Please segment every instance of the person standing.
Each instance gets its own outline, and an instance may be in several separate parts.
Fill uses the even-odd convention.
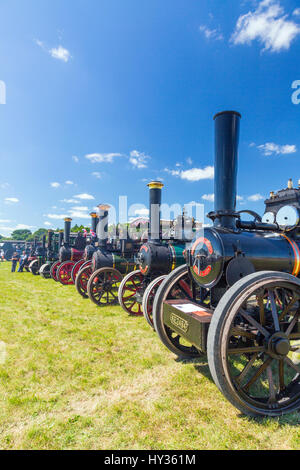
[[[24,252],[23,250],[21,257],[20,256],[19,267],[18,272],[23,272],[23,269],[28,257],[25,250]]]
[[[18,254],[16,253],[18,252],[14,252],[12,258],[12,267],[11,272],[15,272],[16,268],[19,258]]]

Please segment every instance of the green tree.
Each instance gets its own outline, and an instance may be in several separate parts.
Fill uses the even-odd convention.
[[[27,240],[30,235],[31,237],[32,233],[30,230],[26,229],[20,229],[18,230],[14,230],[11,235],[11,238],[14,240]]]
[[[40,241],[44,235],[47,235],[48,231],[48,230],[44,228],[41,228],[39,229],[35,232],[34,232],[32,236],[33,236],[34,239],[35,237],[39,239]]]

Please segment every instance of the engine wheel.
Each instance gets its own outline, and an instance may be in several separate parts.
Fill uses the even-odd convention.
[[[147,287],[144,293],[143,297],[142,308],[144,316],[150,326],[154,329],[153,317],[152,314],[154,298],[156,294],[158,289],[162,282],[166,277],[166,275],[164,275],[152,280],[152,281]]]
[[[39,271],[40,276],[45,279],[49,279],[51,277],[50,270],[51,267],[50,264],[46,263],[47,264],[42,265]]]
[[[71,277],[72,270],[74,266],[75,263],[72,261],[66,261],[60,265],[57,271],[57,278],[60,283],[64,285],[72,285],[73,281]]]
[[[55,261],[57,262],[53,263],[50,269],[50,274],[53,280],[57,282],[58,282],[57,276],[57,272],[59,267],[61,264],[61,262],[59,261]]]
[[[84,259],[82,259],[80,260],[74,264],[71,274],[71,278],[74,284],[75,284],[76,277],[81,268],[85,262]]]
[[[208,358],[211,374],[219,389],[232,404],[245,414],[253,416],[278,416],[300,409],[300,403],[300,280],[287,273],[264,271],[249,275],[239,281],[228,290],[220,301],[213,315],[208,335]]]
[[[140,271],[141,270],[137,270],[132,272],[125,276],[120,285],[118,293],[118,298],[119,302],[125,312],[126,311],[129,315],[136,316],[142,316],[142,308],[141,303],[143,292],[143,285],[144,277]]]
[[[81,268],[76,277],[75,284],[77,290],[80,295],[84,298],[88,298],[87,292],[87,288],[88,282],[92,274],[92,262],[88,261]]]
[[[163,305],[165,300],[172,299],[187,299],[195,302],[193,295],[193,285],[188,273],[188,269],[186,265],[182,265],[166,276],[159,287],[154,299],[152,312],[154,327],[161,340],[170,351],[180,357],[189,358],[199,357],[202,354],[197,349],[178,334],[165,325],[163,321]]]
[[[118,290],[123,277],[121,273],[117,270],[113,268],[102,268],[95,271],[91,276],[88,282],[87,288],[87,292],[89,297],[97,306],[104,307],[110,305],[118,305]]]
[[[38,275],[39,273],[38,262],[39,261],[35,260],[31,262],[29,266],[29,271],[34,275]]]

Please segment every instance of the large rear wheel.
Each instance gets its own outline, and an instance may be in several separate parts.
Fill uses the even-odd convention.
[[[88,298],[87,289],[88,282],[92,274],[92,261],[87,261],[77,274],[75,282],[75,286],[79,294],[84,298]]]
[[[64,285],[72,285],[73,281],[71,277],[72,270],[74,266],[75,263],[72,261],[66,261],[60,265],[57,271],[57,278],[60,283]]]
[[[279,416],[300,409],[300,402],[300,280],[288,273],[265,271],[248,275],[232,286],[221,299],[213,315],[208,335],[208,358],[211,374],[219,389],[230,402],[242,412],[249,415]]]
[[[38,260],[34,260],[30,263],[29,267],[29,271],[34,275],[38,275],[39,273]]]
[[[59,267],[61,264],[61,262],[60,261],[56,261],[56,262],[52,264],[50,271],[50,274],[53,280],[57,282],[58,282],[57,275],[57,271]]]
[[[121,273],[117,270],[113,268],[102,268],[95,271],[91,276],[88,282],[87,291],[89,297],[97,306],[101,307],[105,307],[111,305],[118,305],[118,290],[123,277]]]

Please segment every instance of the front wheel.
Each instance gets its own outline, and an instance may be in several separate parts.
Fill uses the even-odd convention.
[[[144,316],[149,325],[154,329],[153,318],[152,314],[153,306],[154,299],[158,289],[162,282],[166,277],[166,275],[162,275],[154,279],[147,287],[144,293],[143,297],[142,308]]]
[[[136,316],[140,316],[143,314],[141,304],[143,293],[143,283],[144,277],[139,269],[126,275],[122,281],[119,288],[118,295],[118,299],[121,306],[129,315]]]
[[[60,283],[64,285],[72,285],[73,281],[71,277],[72,270],[74,266],[75,263],[72,261],[66,261],[60,265],[57,271],[57,278]]]
[[[159,287],[154,299],[152,313],[155,330],[161,340],[168,349],[179,357],[188,358],[194,358],[200,356],[201,354],[194,346],[189,343],[181,336],[173,331],[163,323],[163,313],[164,301],[172,299],[187,299],[194,302],[192,281],[188,273],[188,269],[186,265],[182,265],[166,276]]]
[[[40,276],[45,279],[49,279],[51,277],[50,270],[51,267],[49,263],[45,263],[47,264],[42,265],[39,271]]]
[[[39,260],[34,260],[30,263],[29,267],[29,271],[34,275],[38,275],[39,274],[38,261]]]
[[[90,261],[85,263],[85,265],[81,268],[76,277],[75,282],[75,286],[79,294],[84,298],[88,298],[87,292],[87,288],[88,282],[92,274],[92,262]]]
[[[300,405],[300,280],[290,274],[279,272],[264,271],[248,275],[236,283],[225,293],[214,312],[208,334],[208,362],[213,379],[220,390],[233,405],[245,414],[252,416],[278,416],[298,410]]]
[[[59,267],[61,264],[61,262],[60,261],[56,261],[56,262],[52,264],[50,271],[50,274],[53,280],[57,282],[58,282],[57,276],[57,272]]]
[[[71,279],[75,285],[76,277],[81,268],[85,263],[84,259],[82,259],[80,260],[74,264],[71,273]]]
[[[96,305],[100,307],[104,307],[112,305],[118,305],[118,290],[123,277],[121,273],[117,270],[113,268],[102,268],[95,271],[91,276],[88,282],[87,288],[87,292],[89,297]]]

